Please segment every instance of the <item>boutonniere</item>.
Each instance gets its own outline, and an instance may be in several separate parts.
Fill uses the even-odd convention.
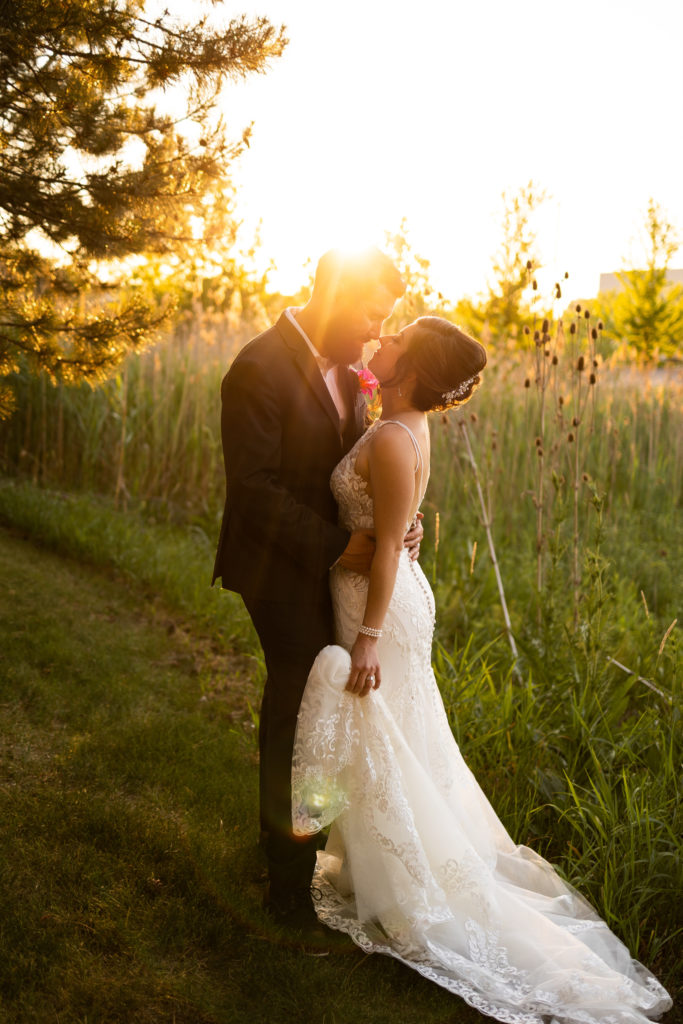
[[[365,399],[368,421],[373,421],[380,415],[381,409],[381,397],[379,381],[367,367],[360,370],[356,370],[359,382],[360,390]]]
[[[374,393],[379,386],[379,382],[372,372],[367,368],[355,371],[359,379],[359,383],[361,391],[367,398],[372,399]]]

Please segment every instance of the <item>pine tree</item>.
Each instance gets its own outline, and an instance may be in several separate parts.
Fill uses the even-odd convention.
[[[216,28],[217,20],[206,15],[186,25],[166,12],[149,18],[143,0],[0,0],[0,417],[10,414],[14,400],[7,378],[21,366],[67,380],[106,377],[128,351],[149,341],[168,311],[131,284],[132,265],[147,256],[176,258],[228,228],[229,163],[248,142],[248,131],[232,142],[215,108],[225,78],[237,79],[265,69],[287,44],[283,29],[276,29],[264,18],[236,18]],[[172,115],[162,101],[169,89],[183,98],[182,111]]]

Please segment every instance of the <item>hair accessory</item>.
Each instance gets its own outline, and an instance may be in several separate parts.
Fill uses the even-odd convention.
[[[358,632],[367,636],[375,638],[380,638],[382,635],[382,630],[371,627],[361,624],[358,628]]]
[[[471,385],[475,381],[476,375],[465,380],[456,388],[444,393],[442,397],[444,404],[449,404],[460,399],[464,398]]]

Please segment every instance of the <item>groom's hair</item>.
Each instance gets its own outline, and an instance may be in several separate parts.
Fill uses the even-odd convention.
[[[399,272],[391,259],[374,246],[355,252],[337,248],[329,250],[320,258],[316,270],[313,291],[313,295],[332,303],[346,298],[362,299],[368,296],[380,286],[385,286],[396,299],[402,296],[405,290],[405,284]]]

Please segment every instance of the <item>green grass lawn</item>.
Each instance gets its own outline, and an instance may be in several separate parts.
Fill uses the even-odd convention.
[[[257,698],[250,656],[222,653],[208,637],[197,636],[140,586],[31,545],[16,534],[0,529],[0,829],[0,1018],[8,1024],[101,1024],[105,1022],[190,1024],[231,1023],[361,1024],[473,1022],[484,1019],[449,994],[393,961],[356,952],[319,959],[294,952],[262,912],[263,867],[257,848],[256,746],[250,708]]]

